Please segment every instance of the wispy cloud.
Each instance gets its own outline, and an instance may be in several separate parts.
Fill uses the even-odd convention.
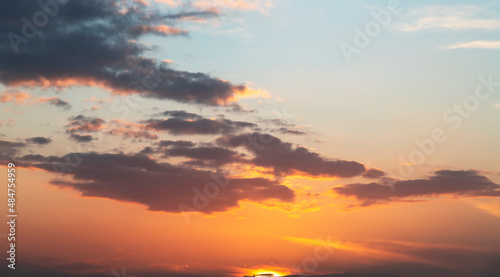
[[[467,202],[471,203],[475,207],[481,210],[486,213],[500,218],[500,201],[496,200],[486,199],[477,200],[469,199]]]
[[[487,30],[496,30],[500,29],[500,18],[496,14],[479,7],[470,5],[446,6],[434,5],[411,11],[408,16],[409,22],[396,26],[397,30],[405,32],[412,32],[424,30],[435,30],[439,31],[446,30],[476,30],[480,29]]]
[[[39,103],[49,103],[49,104],[57,107],[61,107],[66,110],[72,109],[71,108],[71,104],[67,101],[60,99],[62,98],[57,97],[53,96],[55,97],[43,98],[45,97],[41,97],[36,101]]]
[[[258,11],[262,13],[266,13],[273,7],[277,4],[278,0],[209,0],[211,1],[203,0],[198,0],[192,4],[197,8],[203,10],[213,9],[222,10],[254,10]]]
[[[0,93],[0,103],[14,102],[17,105],[22,104],[27,100],[31,98],[31,97],[28,93],[13,89],[9,89],[11,90],[6,90]]]
[[[54,106],[63,108],[67,110],[71,109],[71,104],[67,101],[55,96],[46,98],[42,97],[36,98],[30,94],[16,89],[8,89],[0,93],[0,103],[15,103],[15,105],[33,105],[36,103],[47,103]]]
[[[462,48],[477,49],[500,49],[500,41],[486,41],[483,40],[479,41],[473,41],[467,42],[457,43],[443,47],[446,49],[458,49]]]

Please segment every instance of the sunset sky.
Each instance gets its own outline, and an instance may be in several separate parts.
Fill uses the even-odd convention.
[[[7,180],[7,163],[16,164],[17,264],[15,272],[2,265],[0,272],[22,276],[87,276],[219,276],[228,277],[271,273],[277,276],[334,274],[347,272],[392,277],[500,276],[500,1],[470,1],[226,0],[120,0],[112,1],[12,0],[0,2],[0,177]],[[4,264],[6,260],[8,224],[2,224],[0,235]],[[1,193],[2,217],[7,220],[7,194]]]

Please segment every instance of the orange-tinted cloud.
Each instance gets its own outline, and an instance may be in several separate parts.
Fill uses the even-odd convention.
[[[204,0],[198,0],[193,2],[193,6],[199,9],[206,10],[215,8],[223,10],[229,9],[242,10],[254,10],[258,11],[262,13],[266,13],[273,7],[277,4],[278,0],[208,0],[210,1]]]
[[[139,124],[122,120],[111,120],[110,125],[105,132],[108,134],[114,135],[126,138],[139,139],[154,140],[158,139],[157,134],[153,133],[149,130],[144,128],[144,124]]]
[[[0,103],[6,103],[11,102],[17,105],[32,105],[36,103],[47,103],[54,106],[63,108],[67,110],[71,108],[71,106],[68,101],[63,100],[59,97],[55,97],[57,96],[46,98],[42,97],[36,98],[30,94],[16,89],[8,89],[0,93]]]
[[[9,118],[4,121],[5,120],[0,120],[0,126],[4,126],[4,125],[8,127],[12,127],[16,126],[17,123],[16,123],[15,119]]]
[[[187,35],[188,33],[187,31],[180,28],[173,27],[165,25],[160,25],[156,26],[136,26],[132,28],[132,32],[140,34],[149,34],[151,33],[161,35]]]
[[[186,35],[187,31],[175,26],[175,22],[184,18],[212,18],[218,16],[216,12],[184,10],[167,14],[159,14],[158,11],[153,12],[144,5],[138,3],[121,6],[115,1],[69,1],[58,13],[58,24],[50,24],[37,30],[43,39],[33,39],[27,44],[16,45],[17,55],[12,55],[12,46],[9,40],[1,40],[0,45],[0,82],[8,86],[54,88],[63,88],[77,85],[102,87],[116,94],[137,94],[146,97],[209,105],[229,105],[239,98],[265,94],[264,92],[216,78],[204,73],[183,71],[171,68],[168,63],[145,57],[144,52],[152,48],[139,42],[140,37],[148,34],[161,35]],[[10,33],[19,31],[16,13],[33,14],[41,9],[36,2],[29,1],[12,1],[3,8],[10,11],[4,15],[5,26],[0,31],[0,35],[6,36]],[[74,10],[83,10],[87,12],[75,15]],[[96,18],[105,19],[94,25]],[[18,101],[22,101],[22,95],[18,95]]]
[[[17,105],[22,104],[26,102],[26,100],[31,99],[31,95],[25,92],[19,91],[21,90],[12,89],[8,89],[0,93],[0,103],[14,102]]]
[[[55,97],[45,98],[42,97],[36,100],[39,103],[48,103],[52,105],[57,107],[61,107],[67,110],[71,108],[71,106],[68,101],[62,100],[61,98],[57,97],[53,96]]]
[[[105,127],[104,122],[105,124],[105,120],[101,118],[93,117],[89,117],[82,115],[77,115],[79,116],[74,116],[69,118],[69,122],[66,126],[66,132],[69,133],[93,132],[95,132],[101,130]]]
[[[294,201],[295,197],[294,191],[276,181],[260,178],[232,178],[213,172],[200,170],[158,162],[144,155],[105,154],[91,153],[79,154],[75,152],[61,157],[26,156],[20,160],[30,166],[53,172],[63,173],[73,177],[73,181],[58,180],[53,182],[54,185],[76,189],[85,196],[107,198],[125,202],[132,202],[144,204],[152,211],[161,211],[174,213],[189,212],[211,213],[225,211],[239,206],[239,201],[244,200],[258,202],[274,199],[286,202]],[[67,158],[74,156],[84,156],[79,165],[67,171]],[[218,186],[213,176],[225,180],[225,184]]]

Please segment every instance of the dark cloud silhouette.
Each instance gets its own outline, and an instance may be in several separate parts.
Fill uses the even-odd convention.
[[[166,153],[168,152],[169,148],[188,148],[193,147],[196,145],[194,142],[185,140],[179,140],[175,141],[169,140],[163,140],[159,142],[154,144],[156,147],[147,146],[140,151],[140,153],[149,155],[152,154],[163,154],[164,156],[168,156]]]
[[[53,181],[54,185],[73,188],[79,191],[85,196],[100,197],[114,199],[119,201],[140,203],[146,205],[149,210],[176,213],[181,212],[181,204],[193,207],[199,206],[199,202],[207,202],[203,208],[196,208],[197,212],[210,213],[224,211],[238,206],[239,200],[246,200],[258,202],[273,199],[286,202],[294,201],[295,195],[294,191],[276,181],[263,178],[232,178],[218,177],[228,181],[228,185],[219,188],[218,193],[214,193],[213,188],[205,192],[207,184],[215,184],[214,176],[221,176],[218,173],[188,168],[183,166],[177,166],[166,163],[160,163],[144,155],[105,154],[91,153],[71,153],[61,157],[52,157],[28,156],[23,158],[23,162],[29,162],[30,166],[73,176],[73,181],[57,180]],[[67,160],[79,160],[78,166],[74,167],[67,166]],[[210,199],[202,194],[211,195]]]
[[[144,57],[144,52],[153,48],[139,42],[140,37],[150,34],[164,36],[186,36],[188,32],[175,25],[180,19],[188,19],[194,15],[199,18],[211,18],[219,15],[214,11],[194,11],[182,10],[168,14],[158,14],[158,10],[152,9],[135,1],[122,2],[114,1],[70,1],[64,4],[55,1],[56,5],[43,8],[36,1],[26,0],[0,1],[0,36],[5,39],[0,40],[0,82],[7,86],[65,87],[75,85],[99,86],[120,94],[138,93],[146,97],[212,105],[227,105],[240,95],[252,93],[251,89],[243,85],[236,85],[203,73],[181,71],[170,68],[167,63]],[[40,11],[47,16],[47,21],[33,20],[33,15]],[[56,105],[65,106],[63,102],[52,102]]]
[[[0,140],[0,160],[5,163],[6,162],[13,160],[14,156],[18,154],[20,148],[26,147],[26,144],[21,142],[13,142],[4,140]]]
[[[51,97],[49,98],[39,98],[37,101],[40,103],[47,103],[54,106],[63,108],[63,109],[67,110],[71,109],[71,106],[69,102],[58,97]]]
[[[452,248],[445,251],[439,251],[438,257],[446,259],[450,262],[454,262],[453,267],[464,266],[460,270],[453,269],[449,266],[445,268],[432,263],[426,263],[395,261],[386,262],[380,261],[376,263],[365,263],[354,268],[342,260],[334,259],[329,260],[322,263],[323,271],[342,272],[339,268],[345,269],[348,272],[317,275],[309,274],[305,272],[295,275],[286,275],[286,277],[302,277],[306,275],[312,277],[422,277],[420,276],[437,277],[449,276],[458,277],[495,277],[499,276],[500,269],[497,262],[485,267],[484,264],[489,261],[498,262],[498,254],[496,251],[492,253],[488,251],[475,251],[459,249],[458,254],[456,248]],[[84,274],[75,270],[69,270],[66,273],[56,269],[59,265],[47,265],[41,266],[20,261],[19,266],[16,270],[9,269],[5,262],[0,269],[0,276],[25,277],[108,277],[111,275],[97,272],[95,273]],[[127,267],[125,276],[158,277],[205,277],[215,275],[209,273],[196,275],[185,273],[173,272],[160,270],[152,272],[150,271],[134,271]],[[118,276],[122,272],[122,268],[114,268]],[[409,246],[402,244],[397,245],[406,250]],[[85,262],[81,262],[93,266],[100,267],[100,265]],[[428,248],[424,247],[423,253],[431,253]],[[74,263],[76,269],[80,262],[68,263],[68,266]],[[112,268],[102,266],[109,272]],[[456,261],[465,262],[465,264],[457,264]],[[343,252],[339,248],[336,252]],[[429,257],[424,256],[426,261]]]
[[[368,169],[363,175],[363,177],[371,179],[377,179],[381,178],[385,176],[385,172],[382,171],[377,169]]]
[[[361,273],[332,273],[334,274],[316,275],[307,275],[303,274],[301,275],[287,275],[284,277],[301,277],[305,276],[316,277],[399,277],[396,275],[390,274],[386,274],[380,273],[382,274],[372,273],[365,274]]]
[[[125,138],[130,138],[136,140],[143,140],[141,139],[150,140],[154,140],[158,139],[158,136],[146,130],[133,130],[130,128],[124,127],[112,129],[105,133],[118,136]]]
[[[109,125],[106,131],[107,134],[119,136],[125,138],[130,138],[135,141],[148,140],[155,140],[159,137],[155,134],[150,132],[150,130],[145,129],[143,125],[141,124],[134,123],[121,120],[111,120]]]
[[[187,148],[175,147],[177,148],[166,149],[165,154],[167,156],[171,156],[175,157],[177,156],[186,157],[192,159],[207,161],[211,162],[215,166],[219,166],[225,164],[232,163],[240,160],[237,152],[225,148],[217,147],[203,147]]]
[[[100,130],[104,128],[105,119],[94,117],[88,117],[83,115],[79,115],[77,116],[69,117],[67,121],[71,121],[66,125],[66,132],[69,133],[93,132],[99,131]]]
[[[161,154],[165,157],[169,156],[168,153],[172,148],[175,149],[185,149],[193,147],[196,145],[194,142],[185,140],[179,140],[175,141],[169,140],[163,140],[159,142],[154,144],[154,147],[149,146],[140,151],[140,153],[145,154]],[[178,156],[184,156],[182,155],[175,155]]]
[[[131,27],[129,33],[134,37],[136,37],[147,34],[164,35],[184,35],[184,36],[188,34],[188,32],[180,28],[172,27],[163,25],[159,26],[153,26],[137,25],[139,26],[135,26]]]
[[[148,146],[148,147],[143,148],[139,153],[139,154],[143,154],[148,155],[156,153],[155,149],[151,147]]]
[[[51,99],[50,98],[49,103],[55,106],[64,108],[65,109],[70,109],[71,107],[71,106],[68,101],[60,99],[61,98],[56,97],[56,98]]]
[[[176,110],[172,111],[166,111],[159,114],[161,115],[169,117],[184,119],[199,119],[203,118],[202,116],[192,113],[187,112],[183,110]]]
[[[162,114],[172,118],[164,119],[150,119],[145,122],[145,127],[158,131],[166,131],[175,135],[182,135],[203,134],[207,135],[222,134],[228,134],[240,131],[246,128],[254,128],[258,126],[253,123],[238,121],[234,121],[221,118],[213,119],[205,118],[201,116],[183,111],[167,111]]]
[[[13,148],[22,147],[26,146],[26,144],[19,142],[9,142],[11,141],[0,140],[0,147],[9,148],[9,147]]]
[[[69,138],[80,143],[82,143],[91,142],[93,139],[92,135],[85,135],[71,134]]]
[[[170,140],[163,140],[158,143],[158,145],[161,147],[191,147],[195,146],[195,143],[191,141],[181,140],[174,141]]]
[[[277,132],[283,134],[299,135],[303,135],[308,134],[305,132],[291,129],[287,127],[282,127],[277,129],[273,129],[270,131],[275,132]]]
[[[254,109],[250,109],[244,108],[241,106],[237,104],[229,104],[225,109],[226,112],[242,113],[253,113],[257,111]]]
[[[478,196],[483,196],[500,197],[500,186],[494,183],[474,170],[465,171],[440,170],[435,172],[435,175],[425,179],[405,180],[395,181],[391,186],[375,182],[364,184],[359,183],[346,185],[333,188],[335,192],[341,195],[355,198],[359,201],[361,206],[366,206],[393,201],[402,201],[420,199],[426,197],[430,197],[443,195],[462,196],[467,196],[471,197]]]
[[[344,178],[357,176],[362,174],[366,171],[364,165],[354,161],[334,160],[329,160],[301,146],[295,146],[291,143],[282,141],[278,138],[271,135],[255,132],[253,133],[222,137],[217,139],[218,144],[228,147],[234,147],[243,146],[256,156],[250,162],[258,166],[267,167],[272,167],[276,174],[288,174],[296,172],[317,177],[321,176],[334,177],[340,177]]]
[[[134,271],[127,267],[125,272],[123,271],[124,267],[119,267],[115,268],[87,262],[72,262],[67,264],[55,265],[48,265],[41,262],[42,266],[22,261],[16,262],[16,270],[9,269],[6,262],[0,265],[0,276],[7,277],[105,277],[116,276],[131,277],[135,276],[146,277],[208,277],[208,275],[203,275],[189,274],[162,270],[157,272],[145,271]],[[89,269],[93,266],[93,270]]]
[[[291,127],[295,125],[293,124],[288,122],[287,120],[283,119],[276,118],[274,119],[267,119],[261,118],[260,121],[264,123],[271,124],[282,127]]]
[[[28,138],[26,141],[29,143],[39,144],[40,145],[44,145],[48,144],[52,142],[52,139],[43,137],[31,137],[33,138]]]
[[[58,157],[52,156],[47,157],[39,154],[32,155],[34,154],[29,154],[21,157],[20,160],[24,161],[25,162],[56,162]]]

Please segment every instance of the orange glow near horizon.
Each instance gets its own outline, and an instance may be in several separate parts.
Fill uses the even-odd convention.
[[[0,214],[4,221],[0,226],[1,277],[9,275],[10,255],[16,255],[16,276],[112,277],[183,277],[390,276],[397,277],[500,276],[500,70],[494,56],[500,56],[500,19],[500,1],[394,1],[188,0],[35,1],[17,0],[1,5],[0,40],[0,172]]]
[[[272,274],[276,277],[289,275],[293,273],[289,271],[285,271],[284,269],[276,268],[271,268],[269,269],[263,269],[251,270],[245,273],[245,276],[249,276],[265,274]]]
[[[32,253],[36,257],[49,257],[53,259],[86,260],[109,260],[108,266],[118,266],[124,263],[139,268],[154,264],[159,268],[170,269],[181,268],[183,273],[200,273],[223,260],[228,264],[245,264],[249,266],[241,269],[241,275],[272,273],[278,276],[289,274],[292,265],[301,263],[304,258],[312,256],[318,244],[317,237],[326,242],[329,236],[336,239],[328,243],[335,250],[331,256],[331,261],[352,257],[352,262],[360,258],[370,261],[390,260],[394,261],[417,262],[425,264],[443,263],[430,261],[407,249],[437,248],[443,249],[442,244],[435,243],[453,229],[456,235],[455,241],[464,241],[477,230],[476,226],[482,226],[482,239],[488,240],[496,236],[495,229],[488,221],[491,216],[478,208],[475,213],[465,212],[472,206],[468,203],[439,203],[422,205],[417,210],[414,206],[402,204],[396,209],[387,208],[354,210],[348,213],[338,212],[322,199],[330,197],[324,195],[313,205],[300,208],[299,203],[291,203],[289,208],[279,206],[263,208],[262,204],[243,201],[239,208],[222,213],[216,213],[212,215],[191,214],[189,223],[185,222],[182,214],[151,212],[143,205],[93,197],[81,197],[78,191],[71,189],[61,189],[48,183],[53,175],[42,170],[18,168],[19,195],[23,195],[23,203],[19,206],[23,216],[24,227],[20,231],[24,241],[19,250]],[[463,227],[463,220],[475,221],[474,228]],[[343,271],[355,264],[346,260]],[[411,220],[404,218],[410,212],[414,214]],[[26,211],[37,211],[43,214],[43,219],[38,214]],[[447,223],[443,225],[442,216],[447,216]],[[393,247],[395,239],[402,242]],[[459,242],[449,242],[451,248]],[[85,218],[84,222],[71,219]],[[156,230],[146,234],[143,230]],[[75,248],[80,249],[79,253],[73,253]],[[138,230],[129,226],[141,226]],[[42,249],[54,249],[48,253]],[[473,251],[483,248],[479,245]],[[419,241],[414,241],[418,233]],[[470,245],[474,245],[474,240],[470,240]],[[218,249],[217,253],[213,254],[213,249]],[[40,230],[33,233],[27,230]],[[289,217],[296,214],[301,217]],[[438,206],[440,213],[435,213]],[[50,228],[57,225],[59,229]]]

